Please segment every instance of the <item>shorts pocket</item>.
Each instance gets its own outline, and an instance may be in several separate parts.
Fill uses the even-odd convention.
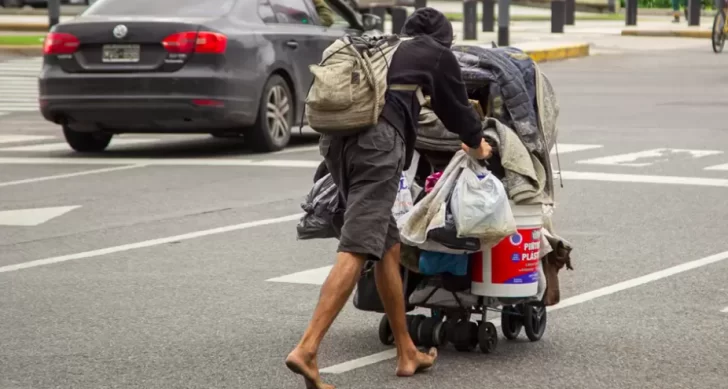
[[[391,152],[394,148],[397,141],[397,135],[395,129],[387,125],[380,125],[374,126],[367,130],[359,134],[358,133],[357,143],[360,148],[368,150],[375,150],[385,152]]]

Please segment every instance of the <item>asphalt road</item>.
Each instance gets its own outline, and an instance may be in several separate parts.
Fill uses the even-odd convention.
[[[0,389],[90,388],[301,388],[303,383],[286,370],[282,361],[305,328],[320,290],[316,285],[333,259],[334,241],[295,241],[296,217],[280,218],[298,213],[318,158],[313,137],[302,140],[282,154],[250,154],[241,142],[196,136],[124,136],[103,155],[78,157],[63,146],[59,129],[30,113],[11,113],[0,117],[0,224],[9,224],[6,210],[77,206],[42,224],[42,210],[19,218],[34,226],[0,226]],[[555,217],[557,231],[575,245],[573,272],[562,273],[562,305],[549,312],[549,327],[541,342],[501,340],[497,352],[488,355],[443,349],[435,369],[411,379],[396,379],[390,350],[376,340],[379,315],[360,312],[348,304],[323,344],[319,364],[339,371],[325,377],[342,389],[478,387],[593,389],[642,388],[669,389],[726,387],[728,355],[728,273],[728,195],[728,128],[725,123],[728,56],[715,56],[707,46],[639,55],[608,55],[541,65],[553,82],[561,101],[561,166],[565,172]],[[288,283],[267,280],[313,269],[312,274],[287,277]]]

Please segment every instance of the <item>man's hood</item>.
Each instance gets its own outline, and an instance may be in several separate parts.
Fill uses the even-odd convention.
[[[430,7],[425,7],[417,10],[407,19],[401,33],[407,36],[427,35],[431,37],[436,41],[444,46],[449,48],[452,44],[453,40],[453,30],[452,25],[442,12]]]

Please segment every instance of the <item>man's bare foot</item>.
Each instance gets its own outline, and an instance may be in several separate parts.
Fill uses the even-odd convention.
[[[437,357],[437,348],[432,348],[426,353],[417,351],[413,354],[402,356],[398,358],[398,364],[396,372],[396,375],[400,377],[409,377],[421,371],[428,369],[433,366]]]
[[[285,362],[287,367],[296,374],[303,376],[307,389],[336,389],[333,385],[323,383],[320,376],[317,364],[316,356],[313,354],[307,353],[297,348],[288,355]]]

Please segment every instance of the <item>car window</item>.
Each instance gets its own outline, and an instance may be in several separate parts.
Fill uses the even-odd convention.
[[[274,12],[269,0],[259,0],[258,5],[258,14],[265,24],[272,23],[278,23]]]
[[[299,24],[312,25],[314,24],[312,20],[307,7],[303,0],[270,0],[270,4],[278,22],[278,23],[289,24]]]
[[[237,0],[122,0],[98,0],[85,11],[82,15],[122,15],[176,17],[219,17],[228,14]]]
[[[348,28],[350,27],[350,23],[340,14],[336,7],[332,6],[331,2],[327,0],[325,0],[328,6],[332,9],[334,22],[332,26],[330,27],[337,28]]]

